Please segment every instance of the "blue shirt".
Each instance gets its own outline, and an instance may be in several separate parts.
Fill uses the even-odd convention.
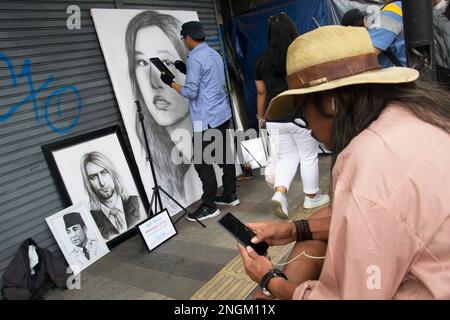
[[[215,128],[219,126],[231,118],[231,110],[227,95],[223,60],[219,54],[213,49],[203,42],[195,47],[190,53],[187,60],[187,70],[185,83],[181,90],[181,95],[189,99],[189,106],[194,132],[199,132],[208,129],[208,127]]]
[[[402,66],[406,66],[406,61],[405,42],[403,25],[402,6],[401,1],[394,1],[384,7],[380,13],[379,21],[381,25],[368,26],[373,45],[384,52],[388,50],[395,56]],[[391,60],[383,53],[379,55],[379,62],[383,68],[394,66]]]

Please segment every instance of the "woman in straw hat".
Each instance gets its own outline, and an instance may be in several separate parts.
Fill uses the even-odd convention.
[[[320,210],[308,218],[294,223],[266,222],[248,224],[256,234],[254,242],[266,241],[271,245],[283,245],[296,241],[284,274],[273,270],[274,266],[267,257],[259,256],[250,248],[239,247],[247,274],[264,288],[263,292],[279,299],[450,299],[450,202],[448,197],[450,188],[450,95],[434,85],[419,82],[417,70],[399,67],[380,69],[368,32],[363,28],[330,26],[320,28],[297,38],[289,48],[287,58],[288,89],[270,103],[267,118],[275,120],[289,112],[297,112],[318,140],[334,151],[333,168],[333,208]]]
[[[288,208],[287,193],[296,174],[299,163],[301,164],[301,175],[305,196],[303,205],[307,209],[312,209],[327,204],[330,196],[321,194],[319,188],[319,168],[318,159],[319,143],[311,135],[311,130],[305,128],[301,119],[297,119],[291,114],[275,122],[267,122],[267,129],[270,135],[272,157],[276,154],[276,163],[274,185],[275,192],[271,200],[274,214],[283,219],[288,219]],[[255,81],[258,94],[257,99],[258,118],[260,128],[265,117],[266,105],[273,98],[288,88],[286,77],[286,53],[289,46],[298,35],[295,24],[285,12],[269,17],[268,48],[258,59],[255,64]]]

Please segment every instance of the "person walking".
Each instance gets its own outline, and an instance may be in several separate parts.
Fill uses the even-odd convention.
[[[275,192],[271,200],[274,214],[283,219],[288,219],[288,208],[287,193],[296,174],[299,162],[301,166],[301,175],[305,196],[303,205],[307,210],[329,203],[329,196],[321,194],[319,190],[319,172],[318,159],[319,143],[311,135],[311,131],[305,127],[305,122],[290,115],[276,122],[267,122],[266,124],[273,150],[277,154],[275,174]],[[266,112],[266,107],[273,98],[288,88],[286,77],[286,55],[288,47],[298,35],[295,24],[286,13],[280,13],[269,18],[268,47],[264,53],[257,59],[254,69],[257,92],[257,106],[260,129],[263,126]]]

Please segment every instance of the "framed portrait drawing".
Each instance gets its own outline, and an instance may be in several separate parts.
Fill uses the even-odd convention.
[[[110,252],[93,219],[86,203],[80,202],[65,209],[47,218],[46,221],[62,252],[69,266],[75,275],[77,274]]]
[[[122,134],[118,126],[113,126],[54,143],[42,146],[43,151],[49,167],[64,201],[67,206],[83,201],[89,205],[89,211],[99,231],[109,248],[114,246],[134,235],[136,231],[135,226],[147,218],[149,208],[149,204],[133,158],[127,152]]]

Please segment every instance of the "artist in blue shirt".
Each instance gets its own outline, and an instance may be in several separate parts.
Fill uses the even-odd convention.
[[[194,153],[201,148],[195,147],[196,142],[202,143],[201,154],[214,141],[204,141],[198,138],[212,129],[217,129],[221,134],[223,141],[223,157],[219,158],[219,154],[214,155],[214,159],[224,171],[222,179],[224,188],[224,192],[222,196],[217,197],[217,183],[214,168],[210,161],[203,160],[203,156],[199,164],[198,157],[194,156],[195,168],[202,182],[203,187],[202,204],[195,212],[187,215],[188,221],[204,220],[219,215],[217,204],[236,206],[240,203],[236,195],[236,172],[231,145],[226,143],[226,130],[230,127],[231,110],[227,95],[223,60],[217,52],[208,46],[205,40],[205,32],[200,22],[192,21],[182,25],[181,38],[190,52],[186,65],[181,61],[175,62],[175,67],[181,72],[186,74],[186,80],[183,86],[174,82],[173,76],[162,74],[161,79],[164,83],[174,89],[189,100],[190,115],[192,119],[194,134]]]

